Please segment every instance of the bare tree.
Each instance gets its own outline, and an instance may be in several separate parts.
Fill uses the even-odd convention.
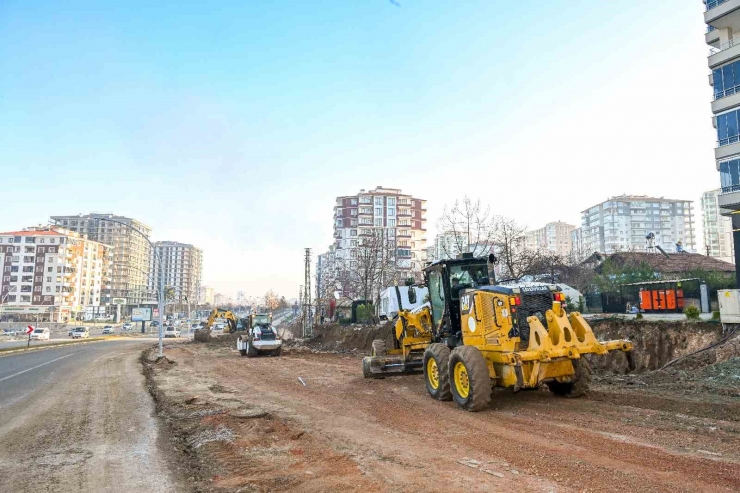
[[[444,255],[448,258],[453,258],[459,253],[471,252],[477,255],[487,254],[494,242],[495,230],[495,220],[490,211],[490,207],[481,205],[480,199],[472,199],[466,195],[460,203],[457,199],[451,209],[445,205],[441,216],[437,223],[438,228],[444,238],[442,245]]]
[[[382,228],[368,230],[372,232],[361,236],[358,247],[352,250],[353,254],[349,262],[348,276],[355,295],[367,300],[373,300],[381,286],[397,280],[399,276],[396,253],[396,238],[388,236]]]
[[[267,308],[271,311],[277,309],[280,304],[279,296],[272,291],[273,290],[268,290],[264,297],[264,303]]]
[[[527,248],[524,235],[527,227],[519,224],[514,220],[503,216],[496,216],[493,221],[493,233],[492,237],[496,254],[504,272],[506,278],[519,281],[522,277],[532,274],[535,270],[539,259],[538,251]]]

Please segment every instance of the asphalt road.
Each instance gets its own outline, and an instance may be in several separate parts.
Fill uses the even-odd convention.
[[[173,491],[181,489],[170,476],[166,462],[167,445],[160,446],[161,439],[152,401],[146,389],[138,358],[144,348],[152,344],[152,340],[116,340],[18,353],[0,357],[0,491],[18,492],[33,491],[87,492],[108,491]]]

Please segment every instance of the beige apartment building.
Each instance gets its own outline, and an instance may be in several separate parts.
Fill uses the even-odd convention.
[[[154,243],[156,255],[161,258],[164,271],[164,285],[174,289],[174,302],[181,304],[189,302],[194,305],[196,304],[201,290],[202,278],[203,256],[202,250],[190,244],[186,244],[173,241],[160,241]],[[150,279],[150,290],[156,291],[160,279],[159,264],[153,257],[151,263],[153,267]]]
[[[109,302],[112,259],[112,249],[107,245],[86,239],[82,235],[59,227],[49,226],[24,229],[20,231],[0,233],[0,265],[2,269],[0,280],[0,313],[38,314],[48,320],[61,321],[69,319],[89,317],[104,313]]]
[[[546,252],[551,252],[559,255],[566,256],[570,255],[572,248],[572,234],[576,227],[572,225],[559,221],[546,224],[544,227],[534,230],[528,231],[525,235],[525,242],[528,249]]]
[[[113,261],[111,283],[111,298],[124,298],[127,305],[151,304],[156,302],[156,291],[151,291],[149,279],[151,271],[151,246],[147,240],[151,233],[151,228],[138,220],[112,214],[91,213],[83,215],[51,216],[51,221],[60,226],[79,233],[84,237],[113,247]]]

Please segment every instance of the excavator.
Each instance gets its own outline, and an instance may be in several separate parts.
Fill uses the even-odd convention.
[[[363,373],[366,378],[381,378],[386,375],[411,372],[421,368],[428,393],[435,399],[443,401],[454,400],[459,407],[468,411],[479,411],[486,408],[491,401],[493,387],[511,388],[515,391],[539,388],[545,384],[553,394],[569,397],[582,396],[587,392],[591,381],[591,366],[584,356],[589,354],[604,355],[612,351],[624,351],[630,370],[635,368],[632,343],[626,340],[598,341],[586,320],[577,312],[565,313],[565,296],[556,285],[528,284],[497,284],[494,269],[496,257],[492,254],[485,258],[475,258],[469,254],[463,254],[462,258],[440,260],[424,268],[425,281],[429,291],[429,302],[412,311],[400,309],[393,331],[394,349],[386,349],[384,340],[374,340],[372,355],[363,359]]]
[[[197,342],[206,342],[210,339],[211,329],[217,320],[223,320],[228,324],[228,328],[224,328],[224,333],[228,333],[237,331],[237,317],[229,310],[219,308],[215,308],[210,314],[206,322],[205,326],[194,334],[194,340]]]

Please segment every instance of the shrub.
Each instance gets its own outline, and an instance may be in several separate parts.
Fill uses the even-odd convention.
[[[582,313],[585,311],[585,300],[583,296],[579,296],[578,305],[578,311]]]
[[[688,320],[698,320],[700,317],[700,313],[699,309],[695,306],[693,305],[689,305],[691,306],[687,306],[684,310],[684,313],[686,316]]]
[[[640,312],[638,312],[635,317],[635,319],[642,319],[644,318],[642,313]]]
[[[357,306],[356,311],[356,318],[359,323],[372,323],[373,319],[374,310],[372,304],[365,304]]]
[[[715,321],[719,321],[720,319],[720,312],[718,311],[714,311],[712,315],[712,320]]]

